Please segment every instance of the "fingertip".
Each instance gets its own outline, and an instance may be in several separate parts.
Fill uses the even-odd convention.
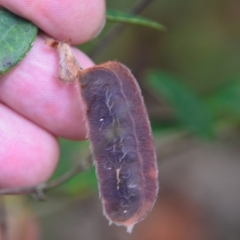
[[[0,188],[10,188],[30,186],[34,186],[40,183],[47,181],[55,169],[59,156],[59,147],[55,137],[27,120],[0,103],[0,129],[1,133],[0,140]]]
[[[38,37],[32,49],[22,62],[10,72],[2,77],[0,83],[0,100],[19,113],[55,135],[74,140],[80,140],[86,138],[85,115],[85,108],[80,96],[79,84],[76,82],[69,84],[60,81],[59,77],[59,59],[56,50],[44,44],[44,41]],[[74,53],[84,69],[85,68],[93,65],[93,62],[78,50],[73,48]]]
[[[32,0],[17,1],[13,0],[2,0],[1,3],[2,5],[15,13],[23,17],[28,19],[37,25],[38,27],[51,36],[59,40],[65,40],[71,38],[73,44],[80,44],[89,40],[98,34],[102,28],[105,22],[105,4],[104,0],[94,0],[90,1],[86,0],[71,0],[61,1],[39,0],[32,1]]]

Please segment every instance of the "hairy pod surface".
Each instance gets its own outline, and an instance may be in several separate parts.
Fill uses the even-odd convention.
[[[100,195],[102,202],[105,215],[112,224],[127,226],[127,231],[131,232],[134,225],[146,217],[151,210],[156,199],[158,190],[158,173],[157,164],[154,146],[149,120],[138,83],[127,67],[118,62],[112,61],[108,62],[86,69],[82,69],[74,56],[68,43],[58,41],[51,39],[48,44],[53,47],[57,48],[60,60],[60,80],[67,82],[72,82],[78,78],[81,89],[82,97],[86,105],[87,112],[86,113],[87,119],[88,135],[94,159],[99,186]]]
[[[100,195],[102,202],[105,216],[109,219],[110,223],[126,226],[129,233],[134,225],[145,217],[152,208],[157,196],[158,188],[158,174],[155,151],[148,117],[139,86],[136,80],[127,67],[115,61],[111,61],[80,71],[80,81],[82,96],[86,106],[87,112],[88,134],[94,159],[99,185]]]

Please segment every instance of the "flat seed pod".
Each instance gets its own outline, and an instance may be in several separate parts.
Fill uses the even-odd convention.
[[[104,213],[111,223],[126,226],[129,233],[134,225],[145,217],[152,208],[156,198],[158,189],[158,183],[157,179],[158,175],[155,152],[149,121],[138,84],[128,68],[117,62],[112,61],[84,70],[80,72],[80,81],[82,96],[86,104],[87,111],[88,135],[90,141],[96,167],[99,184],[100,195],[104,209]]]
[[[118,62],[112,61],[83,70],[77,62],[68,44],[51,40],[49,45],[57,48],[60,58],[60,78],[62,81],[71,82],[78,78],[81,88],[82,97],[86,105],[87,112],[86,113],[87,119],[88,135],[94,159],[99,185],[99,189],[105,215],[112,224],[127,226],[127,231],[131,232],[134,225],[146,217],[151,210],[156,199],[158,188],[158,174],[156,158],[152,135],[148,117],[139,86],[128,68]]]

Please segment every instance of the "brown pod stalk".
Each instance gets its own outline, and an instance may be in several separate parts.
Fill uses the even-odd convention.
[[[80,81],[82,96],[86,104],[87,109],[88,135],[91,145],[95,163],[99,183],[100,195],[104,209],[104,213],[111,223],[126,226],[129,233],[134,225],[145,217],[152,208],[156,198],[158,189],[158,183],[157,179],[158,175],[155,152],[148,116],[143,101],[139,87],[135,79],[127,67],[117,62],[112,61],[81,71],[80,76]]]
[[[83,70],[80,67],[72,53],[70,47],[67,43],[59,43],[54,40],[52,46],[56,46],[60,56],[60,79],[64,81],[70,82],[78,78],[80,83],[82,96],[86,105],[88,134],[94,159],[99,186],[100,195],[104,210],[104,215],[109,219],[110,223],[126,226],[128,232],[131,232],[134,225],[145,217],[152,208],[157,196],[158,188],[158,174],[155,151],[148,117],[139,86],[136,80],[127,67],[117,62],[111,61]]]

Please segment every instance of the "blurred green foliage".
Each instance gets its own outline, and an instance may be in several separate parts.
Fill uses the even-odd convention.
[[[146,83],[149,87],[151,92],[157,96],[161,96],[168,100],[175,113],[177,119],[184,124],[184,127],[192,132],[197,135],[202,136],[208,136],[208,137],[213,135],[213,126],[211,117],[203,101],[192,91],[188,87],[184,85],[177,79],[172,75],[165,72],[157,71],[151,71],[146,78],[148,79]]]
[[[65,140],[66,139],[59,139],[60,147],[60,156],[59,163],[52,178],[53,179],[60,177],[68,171],[77,166],[77,165],[85,160],[89,153],[89,145],[88,141],[81,141],[81,142]],[[91,166],[91,168],[73,177],[68,181],[58,188],[57,190],[74,196],[78,195],[80,198],[96,190],[97,188],[97,180],[95,174],[95,168]]]

